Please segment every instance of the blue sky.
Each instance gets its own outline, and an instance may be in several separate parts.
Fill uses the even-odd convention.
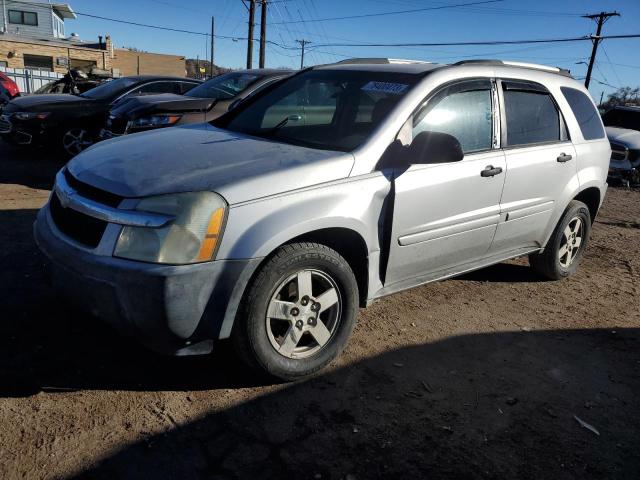
[[[315,46],[330,43],[368,43],[451,42],[485,40],[511,40],[581,36],[595,32],[595,22],[581,18],[580,14],[617,10],[623,16],[610,19],[603,29],[604,34],[640,33],[640,0],[539,0],[535,2],[508,0],[482,5],[366,18],[318,22],[313,19],[405,10],[470,2],[474,0],[276,0],[269,8],[268,38],[287,47],[294,47],[296,39],[312,40],[304,64],[327,63],[351,56],[379,56],[416,59],[447,63],[470,58],[497,58],[549,64],[569,68],[576,78],[585,76],[586,66],[575,62],[587,61],[591,51],[590,42],[558,44],[460,47],[367,48]],[[212,15],[216,16],[216,34],[232,37],[246,37],[248,13],[240,0],[67,0],[77,12],[208,33]],[[100,34],[110,34],[116,46],[135,47],[147,51],[208,58],[207,37],[149,29],[80,16],[77,20],[67,22],[67,33],[76,32],[85,40],[93,40]],[[602,92],[608,93],[618,86],[640,87],[640,39],[608,40],[601,44],[590,90],[596,101]],[[246,41],[216,38],[216,64],[235,68],[244,67],[246,59]],[[269,46],[267,53],[267,67],[299,67],[299,51]],[[282,24],[277,22],[306,20],[306,22]],[[254,60],[257,66],[258,47],[254,47]],[[259,8],[255,19],[259,23]]]

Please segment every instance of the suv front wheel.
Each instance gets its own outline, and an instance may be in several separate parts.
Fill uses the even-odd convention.
[[[591,229],[591,216],[588,207],[582,201],[572,200],[556,227],[543,252],[529,255],[529,261],[532,269],[540,275],[552,280],[557,280],[567,277],[575,272],[586,248]]]
[[[234,329],[233,336],[237,351],[245,362],[281,380],[295,380],[317,372],[337,357],[346,344],[354,327],[358,308],[358,286],[354,275],[346,260],[334,250],[324,245],[313,243],[294,243],[282,247],[262,266],[245,294]]]

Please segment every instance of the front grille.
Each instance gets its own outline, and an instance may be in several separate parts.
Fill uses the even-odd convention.
[[[0,133],[10,133],[12,128],[11,122],[9,121],[7,117],[1,115],[0,120]]]
[[[82,197],[113,207],[118,207],[123,198],[123,197],[100,189],[87,184],[77,179],[65,168],[64,173],[65,179],[70,187],[77,191]]]
[[[614,160],[624,160],[627,156],[627,148],[622,145],[612,142],[610,142],[610,146],[612,151],[612,156],[610,157]]]
[[[69,208],[63,207],[56,193],[51,196],[50,205],[50,210],[51,216],[55,224],[60,231],[72,239],[88,247],[93,248],[98,246],[107,226],[107,222],[86,215]]]

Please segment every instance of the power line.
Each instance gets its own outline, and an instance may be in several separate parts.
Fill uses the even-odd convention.
[[[385,12],[336,17],[310,19],[309,21],[305,20],[294,20],[281,23],[295,23],[318,22],[365,18],[394,15],[412,13],[445,9],[492,3],[497,3],[505,0],[482,0],[484,1],[479,1],[460,4],[454,4],[428,7],[406,10]]]
[[[76,11],[75,13],[79,15],[102,20],[131,25],[135,26],[181,33],[204,36],[210,36],[210,33],[206,32],[201,32],[156,25],[135,22],[90,14]],[[215,34],[215,38],[234,40],[248,40],[248,37],[238,37],[225,35]],[[297,47],[282,45],[276,42],[270,41],[266,41],[268,43],[281,48],[292,50],[297,50]],[[255,38],[254,41],[258,41]]]
[[[589,41],[595,38],[600,40],[611,39],[640,38],[640,33],[636,34],[610,35],[597,37],[590,35],[577,37],[545,39],[519,40],[505,40],[483,41],[453,42],[408,43],[390,43],[386,44],[382,43],[341,43],[320,44],[316,47],[420,47],[443,46],[469,46],[492,45],[527,44],[552,43],[560,43],[584,41]]]

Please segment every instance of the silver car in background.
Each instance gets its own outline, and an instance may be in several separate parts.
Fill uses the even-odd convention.
[[[604,198],[611,150],[594,103],[583,86],[558,68],[497,61],[462,62],[454,65],[360,59],[306,69],[268,88],[210,124],[191,125],[120,138],[93,146],[59,172],[50,201],[39,213],[35,228],[36,242],[51,262],[54,285],[75,303],[159,351],[179,355],[210,352],[216,340],[232,337],[242,359],[279,379],[297,379],[320,370],[339,354],[354,328],[358,308],[392,293],[528,254],[532,268],[547,279],[562,279],[575,271],[586,247],[593,221]]]

